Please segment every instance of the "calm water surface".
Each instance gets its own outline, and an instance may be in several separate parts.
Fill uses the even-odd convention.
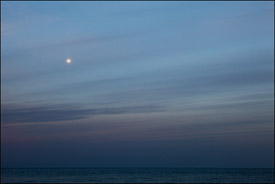
[[[274,183],[274,169],[206,169],[174,168],[103,168],[51,168],[45,169],[2,169],[1,172],[2,175],[1,182],[10,183],[62,183],[135,183]]]

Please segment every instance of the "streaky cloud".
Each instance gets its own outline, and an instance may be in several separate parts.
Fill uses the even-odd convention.
[[[10,123],[27,122],[31,123],[32,122],[50,122],[84,119],[90,116],[101,115],[123,114],[134,113],[143,113],[158,112],[162,112],[166,110],[163,107],[154,105],[136,106],[111,107],[101,108],[86,108],[70,104],[63,104],[41,105],[31,106],[27,107],[22,105],[16,105],[6,104],[2,106],[2,117],[1,119],[2,123]]]

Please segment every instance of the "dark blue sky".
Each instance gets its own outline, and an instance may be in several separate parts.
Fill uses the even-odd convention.
[[[274,167],[274,6],[274,2],[110,2],[1,2],[1,88],[2,167]],[[71,58],[72,62],[67,65],[66,58]]]

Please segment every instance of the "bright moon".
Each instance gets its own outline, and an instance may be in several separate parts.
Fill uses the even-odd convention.
[[[71,59],[69,58],[65,61],[69,64],[71,63]]]

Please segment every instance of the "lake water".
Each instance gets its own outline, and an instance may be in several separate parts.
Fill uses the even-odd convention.
[[[1,169],[1,182],[8,183],[81,183],[274,183],[274,169],[221,169],[177,168],[62,168],[28,169],[9,169]]]

